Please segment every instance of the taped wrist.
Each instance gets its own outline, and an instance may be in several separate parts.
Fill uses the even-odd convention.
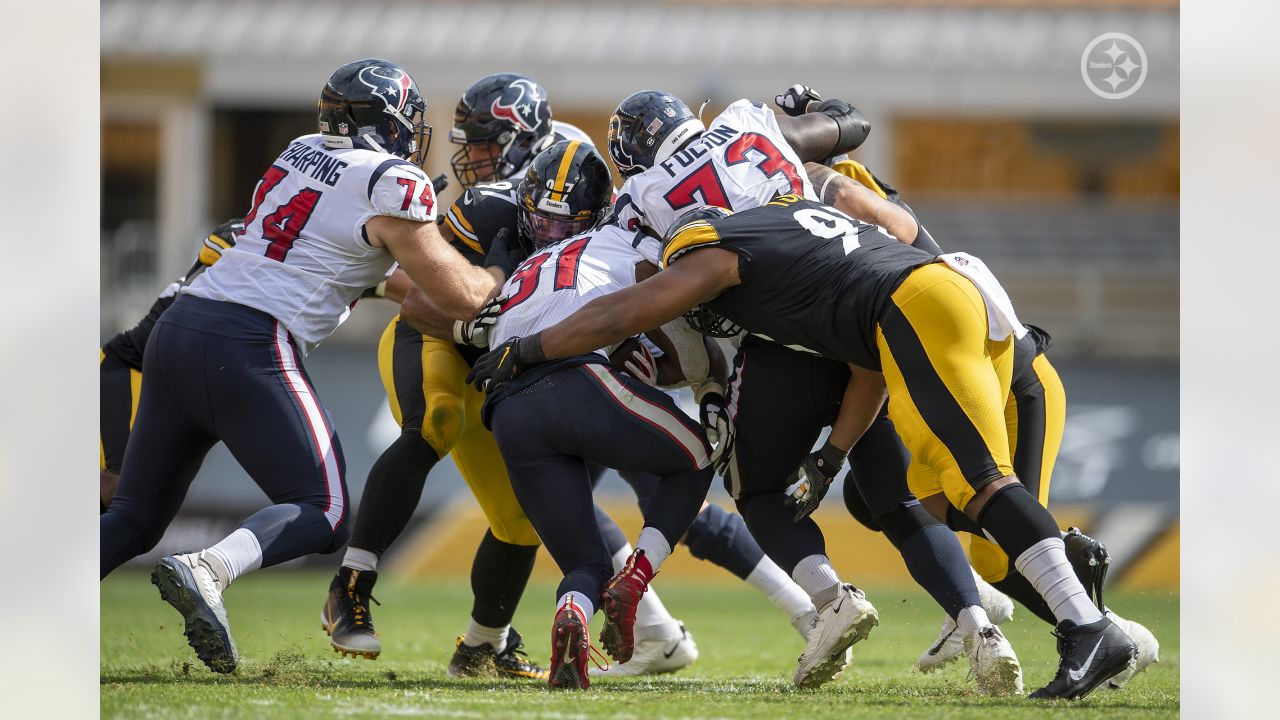
[[[818,103],[815,111],[826,115],[835,121],[839,129],[839,136],[835,147],[829,152],[828,156],[840,155],[854,150],[864,142],[870,132],[870,123],[859,110],[844,100],[833,98]]]
[[[514,344],[513,350],[517,367],[522,368],[527,367],[545,362],[546,358],[541,343],[541,332],[518,338]]]

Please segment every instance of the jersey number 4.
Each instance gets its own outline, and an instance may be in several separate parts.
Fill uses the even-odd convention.
[[[513,274],[511,279],[519,284],[516,289],[501,305],[500,312],[504,312],[528,299],[537,289],[543,265],[557,253],[542,252],[527,259]],[[553,292],[576,287],[578,269],[582,254],[590,238],[584,237],[570,243],[559,250],[553,282]]]
[[[263,219],[262,235],[268,242],[266,257],[282,262],[310,217],[321,195],[321,191],[305,187]],[[265,197],[288,175],[288,171],[274,164],[262,178],[255,190],[252,208],[243,221],[247,229],[254,220]]]
[[[790,194],[803,194],[803,182],[796,167],[789,161],[769,138],[757,133],[744,133],[730,144],[725,153],[725,161],[728,166],[749,162],[748,152],[754,151],[762,157],[754,165],[769,178],[780,176],[788,181]],[[721,181],[712,162],[707,162],[685,178],[665,194],[664,198],[673,210],[679,210],[695,204],[699,201],[694,195],[700,196],[702,204],[732,209]]]

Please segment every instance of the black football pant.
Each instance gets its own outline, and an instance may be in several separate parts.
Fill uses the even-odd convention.
[[[263,568],[312,553],[336,551],[347,537],[345,463],[329,414],[321,404],[287,331],[269,315],[244,306],[182,295],[164,314],[151,334],[144,355],[142,391],[116,495],[100,522],[100,570],[103,577],[126,561],[153,548],[175,516],[208,450],[222,440],[244,469],[274,503],[241,524],[255,534],[263,550]]]
[[[645,525],[659,530],[673,549],[698,513],[712,480],[708,446],[701,427],[681,411],[667,394],[598,363],[556,369],[522,390],[494,404],[490,423],[508,470],[517,497],[543,543],[565,576],[556,595],[575,590],[595,599],[613,572],[610,552],[596,519],[592,497],[591,462],[627,473],[649,473],[659,477],[655,494],[645,512]]]

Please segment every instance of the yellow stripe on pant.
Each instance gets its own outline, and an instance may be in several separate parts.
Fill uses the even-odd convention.
[[[892,305],[878,327],[876,339],[889,396],[889,414],[912,458],[908,473],[908,486],[920,499],[943,492],[954,506],[963,509],[983,485],[1013,473],[1004,411],[1010,388],[1013,356],[1011,340],[989,341],[985,303],[973,283],[941,263],[933,263],[913,270],[892,295]]]
[[[403,429],[417,429],[440,457],[450,452],[460,472],[483,511],[495,538],[509,544],[536,546],[541,542],[514,494],[500,452],[492,435],[482,424],[480,414],[485,395],[464,382],[469,367],[452,343],[409,331],[409,327],[398,328],[400,318],[396,315],[383,333],[378,349],[379,371],[393,415]],[[410,386],[410,377],[417,384]]]

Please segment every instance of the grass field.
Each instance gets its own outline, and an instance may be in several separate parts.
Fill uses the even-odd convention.
[[[774,718],[1010,718],[1033,717],[1108,718],[1177,717],[1179,705],[1178,598],[1174,595],[1108,595],[1112,608],[1149,626],[1161,642],[1161,660],[1123,691],[1098,690],[1085,701],[1040,703],[1019,698],[992,700],[974,696],[962,661],[931,677],[909,671],[911,661],[935,637],[941,613],[919,589],[866,588],[880,612],[881,624],[855,651],[854,662],[840,679],[816,691],[796,691],[789,682],[802,642],[779,613],[762,598],[737,584],[657,585],[669,609],[686,623],[702,650],[700,660],[683,673],[655,678],[597,681],[587,693],[548,692],[543,686],[508,682],[455,680],[444,673],[455,637],[465,627],[471,599],[467,584],[379,584],[374,615],[385,649],[378,661],[338,659],[318,625],[318,615],[330,575],[322,573],[279,570],[254,574],[237,582],[227,595],[229,614],[243,663],[235,675],[221,676],[208,672],[184,643],[179,615],[160,600],[145,573],[120,571],[101,584],[101,705],[103,718],[364,718],[398,716],[552,718],[601,717]],[[1020,656],[1029,689],[1046,683],[1057,666],[1049,627],[1020,609],[1005,629]],[[531,584],[516,620],[531,656],[546,664],[554,587]]]

